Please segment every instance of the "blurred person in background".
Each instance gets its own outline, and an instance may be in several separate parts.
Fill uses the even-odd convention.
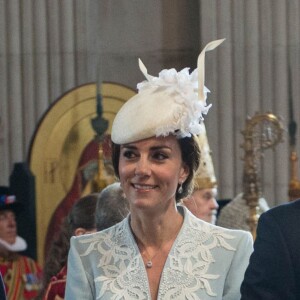
[[[59,236],[53,241],[44,266],[43,287],[43,300],[53,300],[64,299],[67,270],[67,258],[70,246],[70,238],[73,236],[77,236],[94,232],[96,231],[95,218],[95,213],[97,201],[99,194],[97,193],[92,193],[81,198],[75,202],[66,218],[64,219]]]
[[[117,182],[109,185],[101,191],[99,198],[97,202],[95,217],[96,228],[98,232],[99,231],[106,229],[122,221],[128,215],[129,211],[129,206],[128,202],[125,197],[125,195],[121,187],[119,182]]]
[[[47,286],[46,291],[44,296],[44,300],[53,300],[64,299],[67,273],[67,257],[70,245],[70,240],[71,236],[76,236],[106,229],[123,220],[129,214],[129,207],[128,202],[125,198],[123,191],[118,182],[106,186],[99,194],[91,194],[82,198],[77,202],[74,205],[63,225],[60,239],[54,243],[50,252],[50,255],[45,267],[45,272],[44,285]],[[50,277],[54,272],[55,275],[58,271],[58,274],[52,278],[49,284],[48,284]]]
[[[249,231],[251,231],[249,226],[248,221],[250,214],[250,208],[247,202],[242,193],[240,193],[233,199],[227,204],[221,210],[217,220],[217,225],[223,227],[231,229],[239,229]],[[261,196],[258,201],[258,215],[260,215],[270,209],[269,208],[267,201]]]
[[[2,275],[7,297],[8,300],[16,300],[35,299],[41,290],[42,270],[36,261],[29,257],[20,254],[19,252],[26,250],[27,244],[25,240],[17,234],[17,227],[16,216],[22,209],[22,205],[11,192],[8,187],[0,187],[0,271]]]
[[[203,220],[212,224],[215,224],[216,222],[217,211],[219,206],[216,199],[217,195],[217,182],[214,170],[210,147],[207,138],[205,124],[201,122],[201,133],[197,137],[197,141],[199,146],[200,152],[200,165],[198,170],[195,176],[194,183],[194,189],[191,195],[183,199],[182,199],[181,203],[186,207],[197,217]]]
[[[300,200],[296,200],[286,204],[282,204],[271,209],[261,215],[258,221],[257,234],[254,244],[254,251],[251,256],[249,265],[245,273],[244,280],[241,287],[242,300],[295,300],[300,299],[300,257],[299,253],[300,245]]]

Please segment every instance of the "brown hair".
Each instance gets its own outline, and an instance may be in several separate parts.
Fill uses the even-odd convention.
[[[44,266],[43,275],[43,289],[42,294],[46,291],[48,285],[52,277],[56,275],[62,268],[62,267],[66,265],[67,261],[68,252],[70,247],[70,239],[74,234],[75,230],[80,227],[89,230],[95,229],[95,221],[94,217],[95,215],[96,205],[99,194],[94,193],[83,197],[76,201],[72,207],[69,213],[64,220],[61,227],[60,232],[56,239],[54,239],[52,243]]]

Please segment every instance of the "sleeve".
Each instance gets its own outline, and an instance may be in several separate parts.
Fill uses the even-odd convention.
[[[84,299],[87,300],[91,300],[95,299],[95,297],[92,285],[93,282],[89,275],[86,271],[81,258],[76,247],[76,238],[72,236],[71,240],[70,249],[68,257],[68,262],[67,277],[65,297],[66,300],[80,300]]]
[[[60,284],[56,282],[50,282],[44,295],[43,300],[53,300],[57,298],[55,297],[60,297],[61,299],[61,293],[59,291],[60,287],[58,285]]]
[[[234,299],[236,300],[241,298],[240,287],[244,277],[245,271],[249,263],[250,256],[253,251],[253,240],[252,235],[248,232],[242,232],[243,234],[237,247],[236,251],[234,255],[228,272],[226,277],[222,300],[230,300]]]
[[[291,293],[293,284],[292,267],[288,249],[286,245],[285,239],[280,227],[272,215],[267,212],[260,217],[257,229],[257,237],[254,244],[254,251],[251,256],[249,265],[246,271],[244,280],[241,287],[242,300],[256,300],[260,299],[269,300],[295,299]]]
[[[0,274],[0,299],[6,299],[6,295],[4,283],[1,273]]]
[[[58,279],[57,277],[53,276],[47,287],[46,291],[44,295],[43,300],[51,300],[64,299],[65,296],[65,292],[66,278],[62,279]]]

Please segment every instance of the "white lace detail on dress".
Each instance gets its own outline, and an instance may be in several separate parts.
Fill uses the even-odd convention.
[[[227,243],[226,239],[233,239],[234,237],[226,233],[218,227],[213,227],[205,223],[194,222],[191,218],[188,226],[187,226],[182,230],[181,237],[169,255],[170,264],[164,269],[162,278],[160,284],[160,290],[159,292],[163,299],[200,299],[196,292],[200,289],[204,289],[207,294],[211,296],[218,296],[211,290],[210,281],[219,278],[220,274],[208,274],[209,265],[215,262],[215,258],[213,257],[212,250],[217,247],[221,247],[231,251],[236,251],[233,247]]]
[[[100,259],[97,265],[103,275],[94,279],[95,283],[100,283],[100,293],[96,295],[97,299],[101,299],[106,293],[114,294],[108,299],[149,299],[148,290],[148,283],[145,271],[143,270],[144,266],[140,261],[140,255],[129,232],[128,222],[123,222],[114,228],[116,229],[107,232],[100,241],[91,239],[83,242],[89,244],[87,249],[81,256],[89,255],[93,251],[98,251]]]
[[[189,217],[185,221],[181,230],[171,250],[163,271],[159,289],[158,299],[199,299],[199,289],[211,296],[216,296],[211,287],[210,282],[219,278],[220,274],[209,274],[209,268],[215,261],[212,250],[220,247],[230,251],[236,251],[227,241],[235,238],[222,229],[202,222],[197,222],[197,219]],[[94,251],[99,251],[99,261],[97,266],[100,270],[102,275],[94,279],[96,283],[100,284],[100,291],[96,298],[99,299],[105,295],[110,295],[109,299],[151,299],[149,289],[146,270],[139,252],[128,225],[127,219],[113,228],[115,230],[109,230],[103,234],[101,240],[86,239],[79,242],[87,244],[87,250],[80,256],[85,256]]]

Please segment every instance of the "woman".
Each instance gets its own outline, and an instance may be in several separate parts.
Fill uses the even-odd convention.
[[[199,134],[199,121],[207,111],[203,81],[204,55],[205,51],[214,49],[222,41],[216,41],[207,45],[198,58],[199,88],[195,90],[197,77],[196,71],[191,74],[185,69],[178,73],[174,69],[162,71],[158,78],[148,75],[145,66],[140,62],[141,69],[148,80],[138,85],[139,93],[124,104],[115,118],[112,129],[113,153],[113,165],[129,204],[131,213],[125,220],[111,228],[84,238],[72,238],[68,264],[68,273],[66,299],[226,299],[236,299],[240,297],[239,289],[252,248],[251,234],[240,231],[231,231],[214,226],[198,219],[185,208],[176,205],[180,198],[187,196],[192,191],[194,174],[199,166],[199,148],[192,135]]]
[[[77,236],[97,231],[94,218],[98,196],[98,194],[92,193],[79,199],[73,206],[71,210],[63,222],[60,234],[56,240],[54,240],[49,252],[45,265],[44,270],[43,287],[44,285],[44,300],[51,300],[64,299],[67,270],[67,258],[70,245],[70,239],[72,235]]]

